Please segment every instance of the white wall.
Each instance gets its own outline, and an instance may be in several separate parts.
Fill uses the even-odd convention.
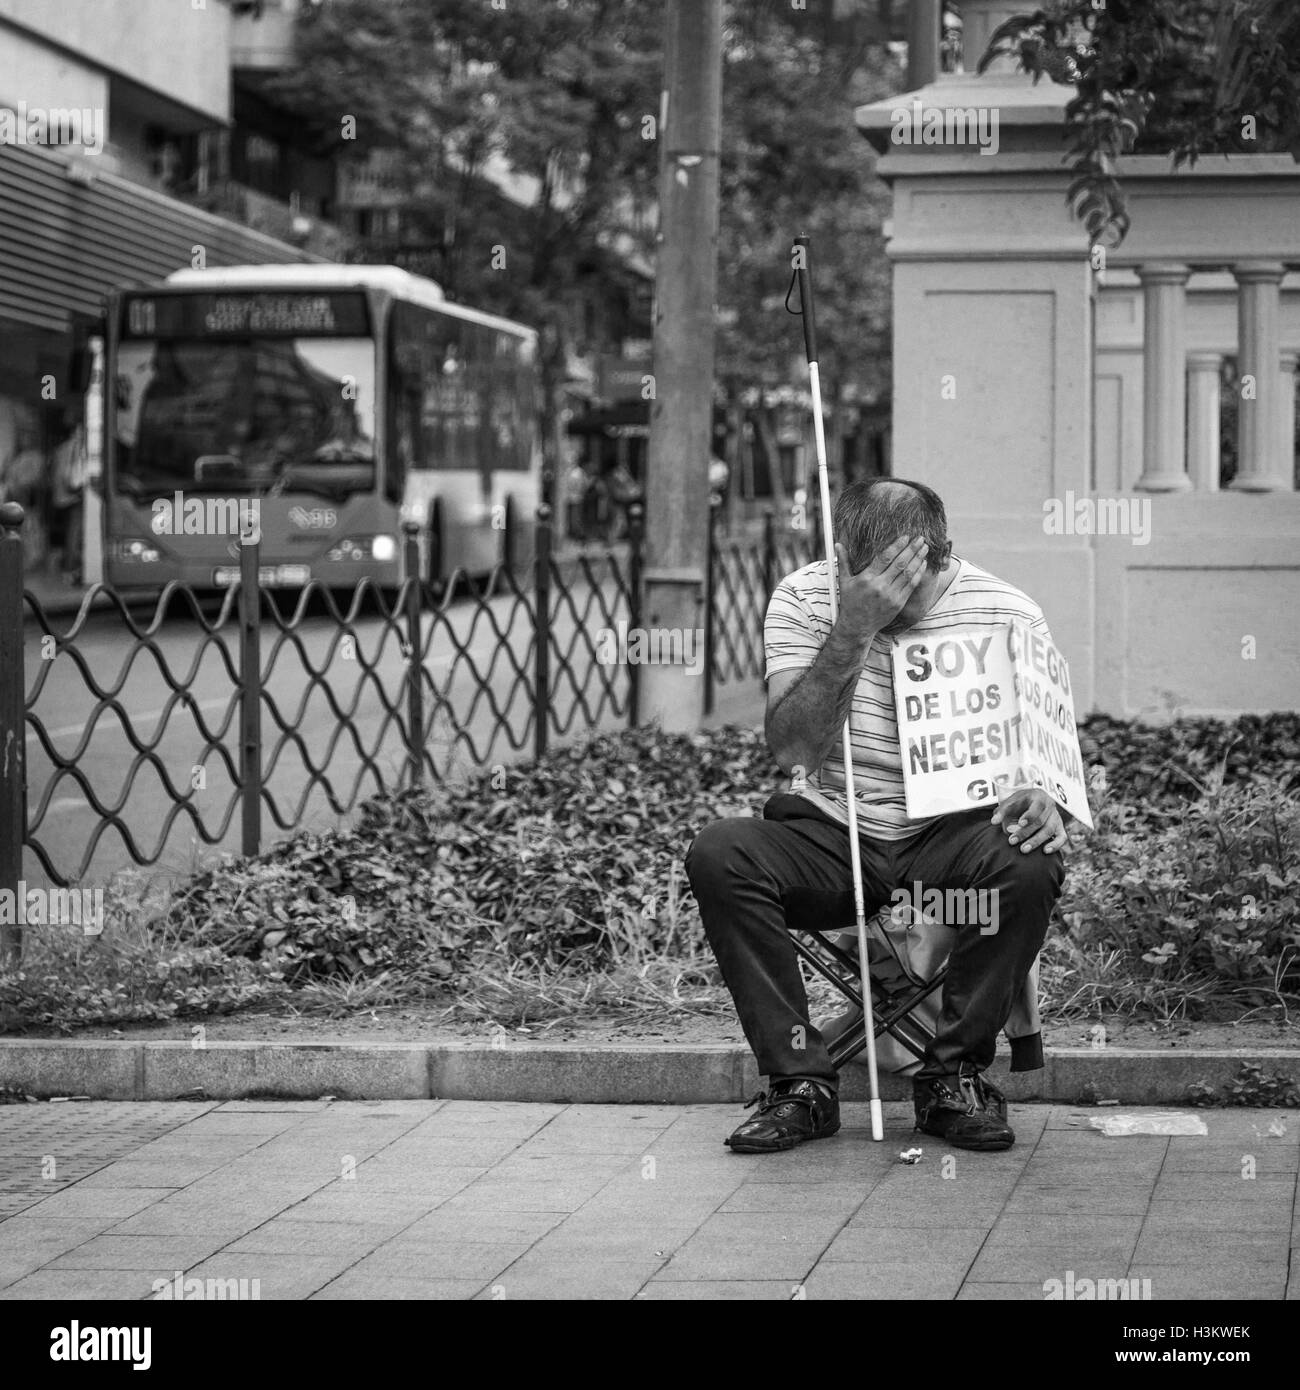
[[[14,110],[24,100],[29,108],[70,108],[107,110],[108,80],[103,72],[14,30],[0,27],[0,104]],[[8,0],[0,0],[1,14]]]
[[[49,41],[87,59],[93,65],[121,75],[221,122],[230,119],[230,15],[224,0],[0,0],[0,21],[8,19]],[[16,68],[8,58],[11,33],[0,31],[0,54],[4,54],[3,70],[21,74],[20,86],[26,85],[28,68]],[[30,105],[73,105],[71,96],[45,101],[20,90]]]

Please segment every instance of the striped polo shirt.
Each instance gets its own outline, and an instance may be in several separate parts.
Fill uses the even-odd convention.
[[[954,554],[959,573],[929,612],[909,629],[892,634],[878,633],[872,643],[851,702],[850,723],[860,833],[885,840],[899,840],[919,833],[938,817],[909,819],[906,810],[900,745],[892,676],[892,648],[896,641],[981,626],[1000,626],[1013,619],[1025,620],[1051,641],[1050,632],[1040,608],[1020,590]],[[767,681],[779,672],[809,668],[831,632],[826,560],[821,559],[789,575],[777,586],[767,610],[764,635]],[[794,777],[789,790],[805,797],[842,824],[848,824],[841,740],[838,736],[833,750],[819,770],[809,773],[804,784]]]

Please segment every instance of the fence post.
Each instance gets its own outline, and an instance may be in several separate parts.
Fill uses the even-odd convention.
[[[704,681],[704,715],[712,715],[714,708],[714,666],[716,633],[715,600],[716,569],[718,560],[718,524],[722,503],[722,498],[715,493],[709,497],[707,557],[705,578]]]
[[[534,719],[534,752],[536,758],[541,759],[547,752],[550,712],[551,588],[552,508],[544,502],[536,510],[535,584]]]
[[[423,584],[419,563],[419,528],[417,522],[407,519],[402,525],[404,540],[404,570],[406,586],[407,662],[407,709],[409,772],[411,787],[420,787],[423,782],[423,759],[424,735],[421,613]]]
[[[426,577],[432,595],[433,587],[442,580],[443,550],[443,533],[441,500],[434,497],[429,507],[427,523],[428,537],[428,564]]]
[[[512,498],[508,498],[503,505],[501,553],[499,559],[499,563],[505,574],[513,578],[516,572],[517,542],[517,519]]]
[[[240,774],[241,780],[242,854],[247,857],[255,856],[260,850],[261,802],[262,780],[260,630],[261,593],[259,580],[260,541],[240,538],[240,593],[239,597],[241,709],[240,718]]]
[[[15,919],[22,871],[22,849],[25,836],[25,688],[23,630],[23,555],[21,531],[24,515],[21,505],[9,501],[0,506],[0,721],[0,890],[14,893]],[[22,928],[12,924],[0,926],[0,969],[16,969],[21,962]]]
[[[628,599],[630,632],[641,628],[641,607],[644,560],[644,505],[634,501],[628,509],[629,540]],[[641,690],[640,663],[628,665],[629,681],[629,728],[639,727]]]
[[[769,508],[763,514],[763,581],[765,598],[770,600],[776,584],[776,569],[777,565],[776,544],[775,512]]]

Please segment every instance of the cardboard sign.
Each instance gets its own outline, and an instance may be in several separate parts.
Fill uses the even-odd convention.
[[[971,810],[1027,787],[1041,787],[1066,812],[1091,829],[1093,823],[1088,805],[1067,663],[1048,640],[1021,620],[998,627],[975,628],[932,638],[902,638],[893,644],[893,675],[907,811],[914,818]]]

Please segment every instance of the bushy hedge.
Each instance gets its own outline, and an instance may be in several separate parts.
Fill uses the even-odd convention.
[[[1234,720],[1182,719],[1156,725],[1140,725],[1097,714],[1080,723],[1080,743],[1085,765],[1104,767],[1110,792],[1119,800],[1133,803],[1139,811],[1175,812],[1213,783],[1233,787],[1256,786],[1300,794],[1300,713],[1276,713],[1265,716],[1247,715]]]
[[[1060,1004],[1068,1000],[1092,1013],[1149,1009],[1163,1016],[1221,1016],[1300,995],[1300,801],[1275,787],[1252,784],[1212,788],[1158,825],[1151,825],[1149,805],[1138,808],[1105,794],[1094,807],[1095,833],[1080,840],[1068,859],[1069,871],[1044,954],[1049,998]]]
[[[274,950],[292,984],[334,974],[395,967],[450,979],[484,946],[545,968],[609,957],[612,926],[635,918],[649,937],[667,930],[674,905],[685,888],[681,862],[697,828],[721,816],[747,813],[781,784],[760,737],[747,730],[684,737],[642,729],[557,750],[535,765],[476,775],[463,789],[436,788],[368,801],[353,830],[286,841],[257,860],[228,862],[197,877],[172,905],[167,924],[183,937],[219,945],[231,955],[255,957]]]
[[[505,973],[548,980],[660,954],[715,985],[717,980],[681,864],[697,829],[722,816],[755,813],[784,782],[759,733],[729,729],[695,736],[635,730],[555,751],[537,764],[477,775],[462,789],[438,788],[370,801],[351,831],[295,837],[255,860],[227,859],[188,881],[161,910],[134,917],[119,903],[121,930],[73,947],[36,941],[23,976],[0,976],[0,1028],[166,1017],[228,1010],[327,982],[391,982],[398,995],[461,997]],[[1085,760],[1104,770],[1093,835],[1077,838],[1043,962],[1046,1006],[1078,1015],[1112,1010],[1215,1017],[1300,993],[1300,718],[1281,715],[1147,729],[1094,718],[1081,728]]]

